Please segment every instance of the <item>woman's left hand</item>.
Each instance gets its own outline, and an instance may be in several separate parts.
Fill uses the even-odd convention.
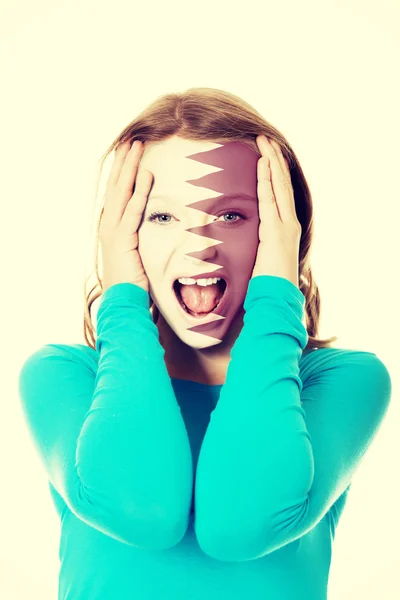
[[[255,139],[262,156],[258,161],[257,168],[257,191],[260,220],[259,233],[259,245],[252,276],[265,275],[271,275],[286,278],[298,288],[298,273],[299,247],[302,229],[296,214],[293,189],[289,169],[278,144],[274,141],[269,142],[265,135],[260,135]]]

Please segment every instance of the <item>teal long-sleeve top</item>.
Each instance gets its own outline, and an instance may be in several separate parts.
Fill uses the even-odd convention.
[[[232,348],[225,384],[213,386],[169,377],[157,328],[151,317],[148,292],[131,283],[119,283],[108,288],[101,298],[97,316],[96,350],[84,345],[45,344],[26,359],[19,374],[19,393],[27,425],[48,477],[50,493],[59,516],[61,532],[58,600],[218,600],[225,598],[232,600],[322,600],[326,599],[333,538],[354,475],[386,413],[391,398],[391,379],[385,364],[372,352],[332,348],[305,350],[308,340],[304,316],[305,297],[288,279],[265,275],[250,279],[245,300],[244,325]]]

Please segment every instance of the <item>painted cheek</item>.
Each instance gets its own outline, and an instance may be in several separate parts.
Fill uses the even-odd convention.
[[[235,280],[235,290],[245,293],[254,266],[259,243],[258,232],[260,223],[258,209],[257,186],[257,164],[259,157],[257,153],[246,145],[240,142],[229,142],[215,149],[191,155],[186,157],[223,170],[208,174],[198,179],[187,181],[193,185],[200,186],[223,194],[236,193],[244,193],[254,198],[254,204],[247,200],[243,200],[236,203],[238,210],[243,206],[243,211],[248,217],[243,223],[238,226],[213,222],[207,225],[188,229],[189,232],[215,239],[223,243],[213,247],[212,259],[208,258],[210,254],[210,248],[197,252],[190,253],[186,255],[209,262],[212,267],[219,263]],[[211,215],[215,215],[215,197],[197,201],[188,206],[205,212]],[[229,212],[229,205],[219,204],[218,213],[224,205]],[[218,277],[218,270],[214,273]],[[230,207],[234,210],[232,203]]]

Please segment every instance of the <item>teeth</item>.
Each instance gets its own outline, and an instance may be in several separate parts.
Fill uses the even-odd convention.
[[[204,279],[206,278],[195,280],[196,279],[181,277],[183,278],[178,279],[179,282],[184,285],[191,285],[196,284],[201,286],[205,286],[217,283],[221,278],[212,278]]]

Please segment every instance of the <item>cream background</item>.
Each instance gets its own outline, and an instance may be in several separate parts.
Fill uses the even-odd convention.
[[[399,341],[399,166],[399,96],[398,77],[400,7],[396,0],[375,2],[359,0],[248,1],[240,3],[204,0],[201,4],[174,1],[149,3],[40,0],[3,0],[0,10],[1,110],[1,281],[2,385],[0,431],[0,453],[2,484],[0,519],[0,597],[14,600],[24,598],[49,600],[57,597],[59,527],[46,484],[47,480],[22,418],[17,391],[17,375],[27,355],[46,343],[83,343],[83,278],[92,258],[93,216],[97,161],[120,130],[154,98],[165,93],[199,86],[223,88],[244,98],[285,134],[298,156],[314,197],[316,228],[312,267],[322,295],[322,336],[339,335],[337,346],[373,351],[384,361],[392,375],[393,397],[386,419],[358,472],[334,543],[328,600],[377,599],[393,600],[400,597],[399,506],[399,407],[398,403]]]

